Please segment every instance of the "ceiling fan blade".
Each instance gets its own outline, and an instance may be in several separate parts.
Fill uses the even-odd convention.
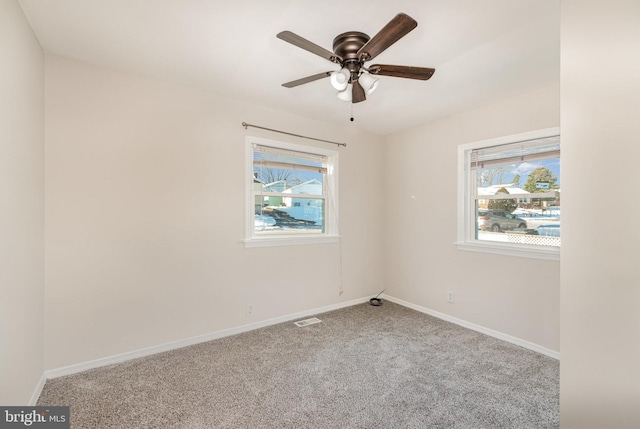
[[[368,68],[371,74],[413,79],[423,80],[427,80],[431,78],[435,71],[435,68],[428,68],[408,66],[390,65],[373,65]]]
[[[356,103],[361,102],[366,100],[366,97],[365,92],[363,88],[358,82],[359,81],[354,81],[352,85],[352,103]]]
[[[288,82],[281,85],[288,88],[291,88],[317,80],[330,76],[332,72],[331,71],[327,71],[327,72],[320,73],[315,75],[309,76],[289,82]]]
[[[413,18],[403,13],[397,15],[383,28],[364,45],[359,50],[357,54],[359,59],[364,56],[364,61],[368,61],[374,58],[411,31],[417,26],[417,22]]]
[[[311,42],[307,40],[296,34],[289,31],[283,31],[277,34],[278,38],[294,45],[324,58],[332,62],[339,62],[340,59],[334,53]]]

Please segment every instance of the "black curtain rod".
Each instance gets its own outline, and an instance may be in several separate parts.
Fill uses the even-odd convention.
[[[261,129],[269,131],[288,135],[318,141],[337,145],[346,147],[347,145],[346,143],[342,143],[321,139],[300,135],[282,131],[268,128],[243,122],[242,121],[242,126],[246,129],[250,127]]]

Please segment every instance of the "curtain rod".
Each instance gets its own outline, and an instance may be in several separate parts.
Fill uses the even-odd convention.
[[[346,143],[342,143],[321,139],[300,135],[282,131],[263,127],[261,126],[250,124],[242,121],[242,126],[246,129],[250,127],[261,129],[274,132],[288,135],[318,141],[337,145],[346,147],[347,145]]]

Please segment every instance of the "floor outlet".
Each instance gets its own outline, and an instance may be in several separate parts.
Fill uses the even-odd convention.
[[[448,291],[447,294],[447,302],[450,303],[454,303],[454,292],[450,291]]]

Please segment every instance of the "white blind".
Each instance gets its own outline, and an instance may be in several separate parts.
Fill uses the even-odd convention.
[[[256,144],[254,147],[254,154],[253,161],[254,167],[270,168],[316,172],[324,174],[327,172],[326,164],[327,162],[327,157],[323,155],[265,146]]]
[[[472,151],[470,155],[470,165],[471,169],[483,168],[492,166],[521,163],[523,162],[560,157],[560,136],[555,136],[546,138],[530,140],[485,148]]]

